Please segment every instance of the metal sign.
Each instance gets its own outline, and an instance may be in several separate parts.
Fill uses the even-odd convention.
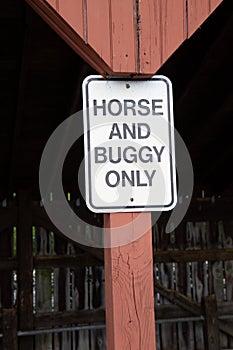
[[[83,83],[84,140],[85,144],[85,168],[86,202],[89,209],[96,213],[113,212],[164,211],[172,209],[176,204],[176,176],[173,119],[173,109],[172,88],[170,80],[163,76],[155,76],[148,80],[132,80],[116,79],[106,80],[99,76],[94,75],[86,78]]]

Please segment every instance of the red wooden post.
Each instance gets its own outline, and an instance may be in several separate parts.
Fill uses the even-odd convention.
[[[151,228],[147,232],[133,242],[123,246],[105,249],[105,273],[106,295],[106,320],[107,342],[107,350],[129,349],[140,350],[156,350],[154,307],[153,268],[152,241],[152,237]],[[128,236],[129,237],[134,235],[135,225],[140,225],[141,233],[145,227],[151,227],[151,214],[147,212],[143,213],[124,213],[104,214],[105,228],[110,228],[107,239],[111,239],[111,235],[115,234],[112,229],[128,224],[129,225]],[[134,219],[140,216],[139,223],[134,223]],[[120,234],[120,227],[118,229]]]

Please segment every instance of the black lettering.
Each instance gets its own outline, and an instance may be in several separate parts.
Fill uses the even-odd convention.
[[[119,185],[120,181],[120,176],[118,172],[116,171],[109,171],[106,175],[105,179],[108,186],[111,187],[117,187]],[[110,177],[111,175],[115,175],[116,176],[115,183],[110,183]]]
[[[140,99],[138,102],[138,106],[140,109],[139,111],[138,109],[138,114],[143,116],[144,115],[149,115],[150,113],[150,108],[147,106],[143,105],[143,103],[148,104],[149,104],[149,101],[146,99]]]
[[[116,116],[120,115],[122,111],[122,105],[120,101],[116,99],[113,99],[109,101],[108,106],[108,110],[111,115]],[[114,107],[112,108],[113,103],[115,106],[115,108]],[[115,109],[115,113],[114,110],[114,108]]]
[[[111,146],[109,149],[109,161],[112,163],[119,163],[121,160],[121,148],[119,147],[117,147],[117,151],[118,155],[117,154],[117,159],[114,160],[113,157],[113,153],[112,155],[113,151],[112,153],[113,148]]]
[[[152,186],[152,181],[154,176],[156,172],[156,170],[153,170],[151,175],[150,176],[147,170],[145,170],[145,174],[147,177],[149,181],[149,186]]]
[[[123,123],[123,138],[126,139],[127,139],[127,131],[128,133],[131,137],[132,139],[136,139],[136,132],[135,123],[132,123],[132,125],[128,125],[125,123]],[[132,130],[130,129],[131,127],[132,129]]]
[[[103,115],[106,115],[106,100],[102,100],[102,105],[97,105],[97,100],[95,99],[93,100],[94,108],[94,114],[96,117],[97,113],[97,109],[102,109],[103,111]]]
[[[120,139],[122,139],[122,137],[117,123],[113,123],[111,132],[109,138],[110,139],[111,139],[115,136],[119,138]]]
[[[148,163],[153,161],[153,157],[151,153],[147,153],[143,155],[143,151],[146,150],[149,152],[152,152],[152,149],[148,146],[144,146],[139,149],[139,159],[144,163]]]
[[[132,169],[131,173],[131,177],[129,177],[127,173],[124,171],[122,171],[122,186],[125,187],[126,185],[126,180],[125,182],[126,178],[128,182],[131,186],[134,186],[135,185],[134,172]]]
[[[145,139],[149,137],[150,133],[150,128],[148,124],[144,123],[138,123],[138,139]],[[147,129],[144,131],[146,132],[143,136],[142,131],[143,129]]]
[[[135,148],[131,146],[127,147],[126,147],[123,152],[123,160],[124,158],[125,162],[130,163],[137,162],[137,156],[135,153],[131,154],[133,153],[130,154],[131,158],[132,159],[128,159],[127,154],[128,150],[133,150],[131,151],[136,152],[136,148]]]
[[[152,114],[155,115],[163,115],[163,112],[158,112],[156,111],[157,109],[161,109],[164,107],[162,106],[163,100],[161,99],[152,99]]]
[[[136,115],[136,111],[135,108],[136,102],[133,100],[124,100],[124,115],[128,115],[128,110],[131,110],[132,111],[132,115]]]
[[[158,162],[161,162],[161,156],[165,147],[166,146],[162,146],[160,150],[161,151],[158,151],[156,146],[153,146],[153,148],[157,156],[158,160]]]
[[[107,151],[105,147],[95,147],[95,163],[105,163],[107,160],[106,151]]]
[[[137,186],[141,187],[145,187],[148,185],[145,183],[141,183],[140,180],[141,180],[140,177],[140,172],[138,169],[136,172],[137,182]]]

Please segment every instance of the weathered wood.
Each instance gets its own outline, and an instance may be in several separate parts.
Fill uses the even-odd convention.
[[[181,307],[185,310],[190,312],[194,315],[199,316],[201,315],[201,308],[200,304],[184,295],[177,291],[166,288],[159,282],[155,280],[155,288],[156,292],[160,293],[160,294],[171,302]]]
[[[158,1],[144,0],[145,1],[140,1],[138,6],[140,22],[139,24],[140,32],[139,30],[140,56],[139,58],[140,62],[140,73],[144,74],[148,74],[155,73],[162,64],[161,43],[161,34],[160,32],[162,19],[160,15],[160,4]]]
[[[57,0],[44,0],[55,9],[57,9]]]
[[[75,31],[77,33],[85,40],[84,25],[84,21],[85,13],[84,11],[83,0],[59,0],[58,3],[57,10],[59,13]]]
[[[162,63],[164,63],[168,58],[181,44],[186,38],[186,15],[185,0],[177,0],[175,1],[160,1],[161,11],[161,25],[162,47]]]
[[[213,11],[221,4],[223,0],[210,0],[210,3],[211,11]]]
[[[17,243],[18,265],[18,301],[19,323],[19,328],[21,331],[33,329],[33,306],[32,302],[33,290],[33,268],[32,245],[32,224],[31,201],[30,191],[19,191],[19,212],[17,236]],[[20,340],[20,349],[24,350],[33,349],[33,337],[21,337]]]
[[[58,237],[62,237],[60,232],[56,227],[56,226],[52,224],[47,215],[44,208],[38,206],[34,206],[32,209],[33,221],[33,225],[39,227],[43,227],[49,231],[51,231],[55,233]],[[90,247],[76,243],[74,245],[89,253],[98,259],[102,261],[103,261],[103,258],[104,254],[103,249]]]
[[[13,277],[11,271],[7,270],[1,272],[0,277],[0,293],[1,301],[0,299],[1,307],[4,308],[11,308],[12,306],[12,302],[13,294],[12,287]],[[7,259],[13,255],[12,243],[13,239],[12,240],[13,235],[12,230],[7,229],[3,232],[0,232],[0,255],[1,257],[5,257]]]
[[[16,206],[14,207],[8,207],[4,208],[0,207],[0,219],[1,217],[0,224],[0,231],[2,231],[8,228],[15,226],[17,222],[17,208]]]
[[[134,6],[135,2],[134,0],[126,0],[122,1],[116,0],[111,0],[111,34],[112,56],[112,68],[113,72],[124,73],[134,73],[138,71],[137,62],[138,49],[137,36],[137,17],[136,10]]]
[[[68,268],[74,268],[86,266],[99,266],[103,265],[103,262],[95,258],[89,254],[87,253],[82,253],[84,254],[72,255],[67,255],[61,256],[63,255],[49,256],[40,256],[34,257],[34,264],[35,268],[61,268],[59,267]],[[0,265],[0,270],[1,268],[1,263]]]
[[[18,268],[18,264],[16,258],[8,257],[2,258],[1,256],[0,261],[0,271],[13,270]]]
[[[105,311],[102,309],[98,309],[94,310],[90,310],[68,311],[58,312],[40,313],[36,313],[34,317],[34,322],[35,328],[48,328],[52,325],[53,327],[58,326],[63,326],[73,324],[86,324],[86,323],[90,324],[101,323],[105,321]]]
[[[210,13],[210,4],[209,0],[189,0],[188,3],[188,37],[190,37],[204,21],[209,15]]]
[[[106,73],[111,74],[113,73],[111,67],[108,66],[92,48],[88,45],[86,45],[85,41],[69,26],[67,24],[61,16],[57,13],[43,0],[25,0],[57,33],[70,47],[97,71],[105,77]]]
[[[2,313],[3,315],[3,350],[18,350],[17,328],[17,310],[15,309],[3,309]]]
[[[203,299],[203,304],[205,319],[204,327],[205,331],[205,348],[208,350],[219,350],[220,348],[219,326],[218,321],[217,304],[215,295],[211,295],[206,297]]]
[[[87,42],[90,46],[94,48],[94,49],[106,63],[110,66],[112,65],[112,54],[111,50],[112,46],[111,40],[112,40],[111,36],[110,9],[110,0],[96,0],[94,1],[90,0],[86,0],[87,8],[86,10],[87,14],[87,29],[86,27],[87,35],[86,33]]]
[[[111,350],[118,349],[127,349],[131,348],[136,350],[143,349],[155,349],[155,333],[154,310],[153,275],[152,243],[151,230],[135,241],[126,245],[113,248],[109,248],[105,249],[105,269],[106,301],[107,349]],[[144,227],[151,227],[150,220],[150,213],[123,213],[105,214],[105,227],[112,229],[117,226],[119,235],[121,225],[128,225],[127,229],[129,237],[133,236],[136,227],[132,220],[141,215],[137,228],[139,224],[142,233]],[[110,229],[110,236],[112,232]]]
[[[36,308],[37,312],[48,312],[52,310],[51,303],[52,287],[51,274],[51,270],[45,269],[37,269],[36,272]],[[51,254],[50,245],[49,233],[43,228],[39,228],[36,232],[35,242],[36,244],[36,254],[41,255],[46,255]],[[36,350],[41,350],[48,349],[52,348],[52,334],[42,334],[35,337],[35,344]]]
[[[168,289],[161,285],[161,283],[157,281],[155,281],[155,291],[159,293],[164,297],[166,298],[174,304],[180,307],[196,316],[201,316],[202,313],[200,304],[184,295],[174,290],[172,290]],[[219,320],[219,328],[222,332],[230,335],[233,336],[233,328],[232,328],[225,322],[221,320]]]
[[[175,262],[179,263],[184,262],[192,262],[199,261],[197,262],[214,261],[226,261],[232,259],[233,253],[233,248],[221,248],[219,249],[208,249],[204,250],[204,249],[191,250],[181,251],[183,250],[167,251],[154,251],[154,256],[155,262],[161,262],[159,263],[166,262]]]

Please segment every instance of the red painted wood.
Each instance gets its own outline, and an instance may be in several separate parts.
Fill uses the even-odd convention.
[[[100,57],[90,46],[86,44],[83,38],[75,32],[59,14],[54,11],[48,3],[43,0],[25,0],[48,24],[56,33],[81,57],[91,66],[99,73],[104,76],[107,74],[113,75],[112,69],[103,61]]]
[[[84,39],[84,11],[83,0],[59,0],[58,5],[58,12],[74,30]]]
[[[181,45],[186,38],[186,4],[185,0],[175,0],[177,1],[172,0],[168,1],[160,0],[162,22],[161,23],[162,48],[162,65],[166,61],[171,54]]]
[[[222,4],[223,0],[210,0],[211,12],[213,12],[220,4],[221,2]]]
[[[120,73],[133,73],[137,72],[137,38],[136,23],[135,0],[126,0],[122,1],[116,0],[110,0],[111,4],[111,20],[112,24],[111,29],[111,36],[112,58],[112,71]]]
[[[151,228],[144,235],[133,242],[123,246],[105,249],[105,274],[106,296],[106,316],[107,350],[129,349],[140,350],[145,349],[156,350],[155,339],[154,302],[153,277],[153,266],[152,243]],[[119,226],[128,224],[127,235],[133,236],[137,226],[142,233],[146,226],[151,227],[151,218],[150,213],[115,213],[113,214],[105,214],[105,227],[109,227],[112,229]],[[117,232],[109,233],[115,241],[116,235],[120,235],[120,227]],[[138,218],[139,222],[135,223],[131,220]]]
[[[145,74],[154,74],[160,67],[162,63],[161,50],[161,26],[160,5],[160,1],[143,0],[139,2],[140,31],[140,73]]]
[[[45,0],[46,2],[56,9],[57,7],[57,0]]]
[[[188,37],[190,37],[198,28],[205,20],[209,15],[210,13],[210,0],[189,0],[188,3]]]
[[[110,31],[110,7],[109,0],[86,0],[87,6],[87,41],[89,45],[93,48],[108,65],[111,65],[111,54]]]

